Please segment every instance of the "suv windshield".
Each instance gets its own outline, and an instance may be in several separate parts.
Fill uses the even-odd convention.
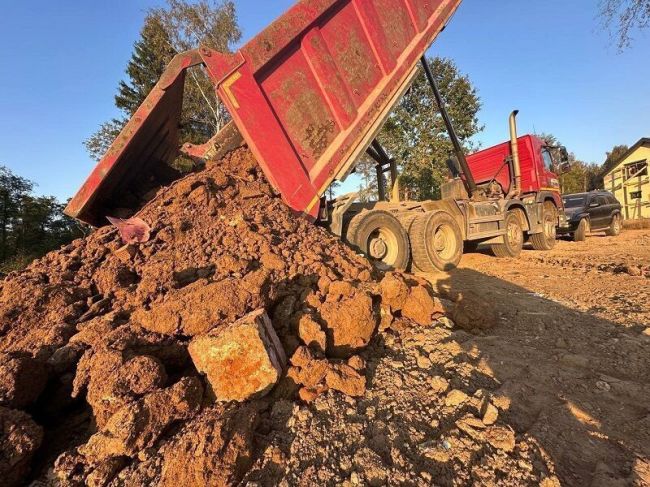
[[[563,198],[564,206],[567,208],[573,208],[580,207],[584,206],[586,197],[584,196],[568,196]]]

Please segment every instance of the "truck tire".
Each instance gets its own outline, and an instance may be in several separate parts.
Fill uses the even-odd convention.
[[[621,232],[621,218],[619,214],[615,214],[612,218],[612,221],[609,228],[605,231],[608,236],[618,236]]]
[[[410,248],[408,235],[396,217],[387,211],[379,210],[370,210],[358,214],[351,219],[346,234],[346,241],[361,252],[378,267],[382,269],[397,269],[406,270],[410,260]]]
[[[589,221],[586,217],[580,220],[580,221],[573,235],[574,242],[585,241],[587,233],[590,231],[590,226]]]
[[[434,211],[420,214],[416,217],[410,229],[411,248],[414,268],[422,272],[448,271],[454,269],[460,261],[463,253],[463,243],[461,231],[455,219],[448,213],[444,211]]]
[[[506,213],[504,224],[506,231],[506,233],[503,237],[504,242],[499,244],[492,244],[491,249],[495,256],[499,258],[515,258],[519,256],[523,248],[524,239],[524,235],[519,215],[516,211],[510,211]]]
[[[543,209],[542,220],[543,232],[536,234],[532,234],[530,237],[530,241],[535,250],[547,251],[553,249],[556,243],[557,211],[557,209],[551,201],[545,201],[543,204]]]

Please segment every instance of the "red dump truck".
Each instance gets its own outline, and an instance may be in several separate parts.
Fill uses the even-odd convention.
[[[301,0],[234,54],[225,54],[203,47],[177,55],[66,209],[68,214],[93,225],[102,226],[119,208],[132,207],[147,187],[166,182],[166,169],[181,153],[198,160],[216,157],[244,143],[250,148],[273,187],[293,210],[324,226],[381,265],[430,271],[450,269],[460,261],[464,243],[488,242],[497,255],[517,256],[527,235],[535,248],[547,249],[554,244],[555,229],[562,205],[549,150],[535,137],[518,138],[512,114],[510,142],[467,157],[463,153],[424,55],[460,4],[460,0]],[[415,78],[420,61],[427,75],[456,150],[448,163],[452,177],[443,187],[441,201],[400,201],[398,162],[389,157],[376,139],[385,119]],[[179,145],[178,130],[186,71],[200,67],[206,70],[218,94],[232,116],[232,121],[204,145]],[[379,172],[390,172],[390,189],[381,184],[379,201],[360,204],[350,195],[329,201],[324,196],[332,181],[346,179],[364,153],[376,160]]]

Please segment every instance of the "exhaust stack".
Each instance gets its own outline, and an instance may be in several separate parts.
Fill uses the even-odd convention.
[[[518,143],[518,139],[516,118],[519,112],[518,110],[514,110],[511,114],[509,119],[510,131],[510,139],[511,151],[513,166],[513,188],[511,188],[510,193],[514,196],[520,195],[521,191],[521,170]]]

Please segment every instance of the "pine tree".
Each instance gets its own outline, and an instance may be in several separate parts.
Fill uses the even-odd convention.
[[[99,160],[105,153],[130,117],[140,105],[155,85],[166,67],[175,54],[203,45],[222,52],[230,52],[232,47],[241,37],[236,18],[233,1],[219,2],[203,0],[193,3],[183,0],[168,0],[166,7],[149,9],[139,39],[134,45],[133,53],[126,69],[127,79],[119,82],[115,103],[122,113],[122,117],[101,124],[98,130],[83,143],[94,159]],[[196,143],[204,141],[219,130],[228,119],[227,111],[217,98],[213,87],[205,72],[199,68],[192,68],[187,73],[181,120],[181,143],[188,141]]]
[[[120,81],[118,88],[118,93],[115,97],[115,105],[128,116],[132,115],[138,108],[155,85],[168,64],[176,53],[172,46],[168,35],[158,16],[148,15],[145,20],[140,39],[134,44],[134,51],[126,69],[129,81]]]

